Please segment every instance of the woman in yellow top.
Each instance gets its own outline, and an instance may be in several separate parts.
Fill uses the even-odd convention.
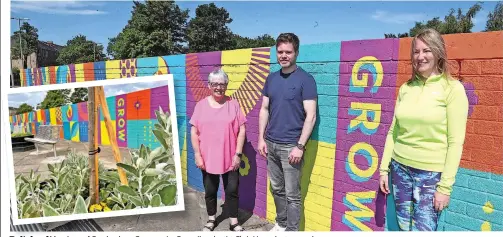
[[[380,168],[380,188],[384,193],[389,194],[388,179],[388,174],[390,174],[396,208],[398,224],[401,230],[408,231],[414,230],[427,231],[436,231],[439,214],[442,210],[447,207],[457,171],[459,166],[464,142],[469,105],[464,86],[449,74],[445,44],[441,36],[436,30],[426,29],[419,33],[412,41],[411,54],[413,73],[412,78],[400,87],[396,103],[394,118],[387,136]]]

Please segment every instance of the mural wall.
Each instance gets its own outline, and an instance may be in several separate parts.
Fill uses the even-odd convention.
[[[168,85],[105,98],[106,99],[112,123],[116,132],[118,146],[139,149],[141,144],[151,147],[153,149],[161,145],[151,131],[154,129],[154,124],[158,123],[155,112],[160,107],[165,111],[169,111],[169,106]],[[58,125],[62,126],[60,138],[77,142],[88,142],[88,112],[87,101],[55,108],[43,109],[32,112],[16,115],[10,117],[11,125],[11,132],[16,125],[25,132],[36,134],[39,125]],[[110,145],[109,137],[103,114],[101,108],[98,112],[100,121],[98,128],[98,144],[103,145]]]
[[[302,186],[303,205],[301,226],[302,230],[372,230],[376,231],[397,229],[390,195],[386,197],[378,192],[378,168],[387,132],[392,119],[398,87],[406,81],[411,73],[409,54],[411,42],[410,38],[347,41],[309,45],[301,45],[298,61],[300,66],[312,74],[316,80],[319,94],[319,111],[316,125],[307,149],[303,171]],[[23,70],[22,75],[23,87],[47,84],[124,78],[169,73],[174,75],[175,93],[179,131],[184,184],[203,192],[201,172],[195,166],[188,124],[196,103],[209,94],[207,87],[207,75],[215,68],[221,67],[230,75],[230,85],[227,93],[239,101],[247,118],[247,138],[244,149],[245,156],[241,165],[240,206],[270,221],[274,220],[274,203],[268,188],[266,160],[257,153],[258,113],[261,102],[261,90],[268,72],[279,70],[275,55],[275,47],[131,59]],[[470,101],[470,110],[463,156],[449,208],[442,215],[439,230],[503,230],[503,32],[445,35],[450,66],[455,77],[462,78]],[[124,130],[127,139],[122,146],[136,143],[135,135],[142,132],[128,120]],[[132,114],[126,109],[126,118],[136,118],[135,123],[144,125],[150,118]],[[67,128],[80,121],[76,118]],[[128,108],[134,105],[126,98]],[[77,110],[81,108],[76,105],[72,109]]]

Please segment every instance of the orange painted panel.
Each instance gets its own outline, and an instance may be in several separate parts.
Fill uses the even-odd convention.
[[[150,119],[150,99],[151,91],[152,90],[148,89],[127,94],[126,100],[127,102],[127,110],[126,114],[127,120],[139,120]]]
[[[466,34],[453,34],[443,35],[447,50],[448,59],[461,59],[465,60],[470,59],[486,59],[503,58],[503,35],[503,31],[496,31],[494,32],[482,32]],[[399,60],[410,60],[410,50],[412,38],[401,38],[399,48]]]

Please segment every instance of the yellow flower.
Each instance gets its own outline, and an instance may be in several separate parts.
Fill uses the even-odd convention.
[[[248,175],[250,168],[249,159],[244,154],[241,159],[242,161],[245,165],[245,167],[241,167],[239,168],[239,172],[241,176],[244,176]]]
[[[96,207],[95,208],[96,210],[101,211],[102,211],[103,207],[101,205],[97,204],[95,204]]]
[[[104,212],[112,211],[111,210],[109,207],[105,206],[104,208]]]
[[[100,205],[104,207],[106,207],[108,205],[104,202],[100,202]]]

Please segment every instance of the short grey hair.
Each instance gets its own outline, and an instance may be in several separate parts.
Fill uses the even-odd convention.
[[[217,69],[213,71],[208,75],[208,82],[210,83],[214,81],[214,79],[218,79],[220,78],[224,80],[226,84],[227,82],[228,84],[229,80],[228,76],[223,69]]]

